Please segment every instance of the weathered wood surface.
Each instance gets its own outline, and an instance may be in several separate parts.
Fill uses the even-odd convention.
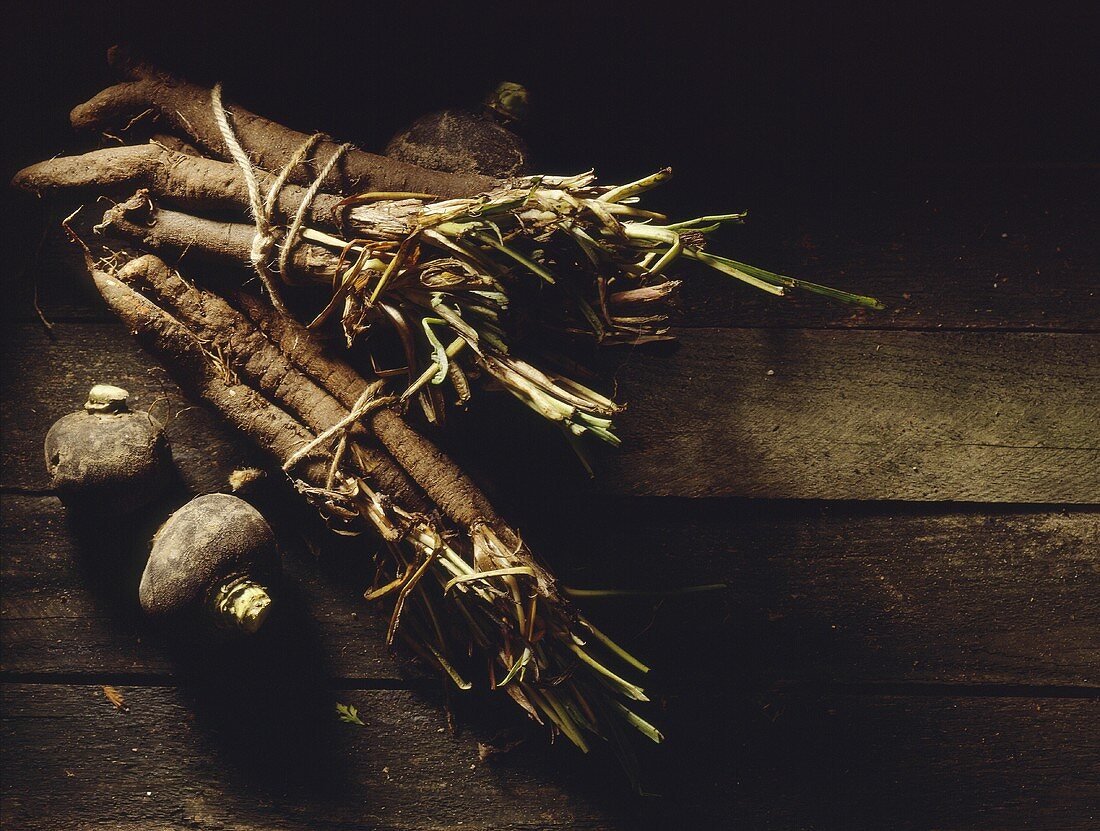
[[[691,828],[765,824],[767,828],[968,827],[1090,829],[1096,826],[1097,701],[1067,699],[827,695],[810,698],[777,694],[750,702],[730,697],[725,721],[706,728],[697,720],[668,747],[681,764],[665,771],[662,796],[631,802],[592,780],[607,771],[569,758],[568,748],[545,749],[529,744],[488,762],[480,762],[473,730],[450,734],[444,718],[417,695],[403,690],[313,690],[307,685],[275,686],[251,711],[235,716],[226,699],[241,707],[248,703],[215,689],[119,686],[129,712],[117,711],[98,686],[4,684],[3,752],[21,760],[3,780],[4,824],[27,829],[57,828],[57,816],[69,817],[82,828],[342,829],[347,828],[598,829],[633,826]],[[333,718],[335,701],[358,707],[366,727],[339,723]],[[806,797],[828,793],[827,805]]]
[[[258,700],[246,701],[235,691],[162,687],[119,687],[130,712],[117,711],[98,686],[4,685],[4,747],[23,762],[4,782],[4,816],[22,828],[56,828],[57,816],[86,817],[85,828],[321,828],[382,827],[400,829],[453,827],[459,819],[468,828],[605,828],[609,814],[551,781],[540,781],[529,764],[514,772],[506,766],[480,766],[477,743],[469,735],[451,736],[444,713],[405,690],[315,690],[309,680],[249,688]],[[342,723],[336,717],[335,702],[356,706],[366,727]],[[236,716],[227,701],[247,711]]]
[[[667,602],[668,609],[639,637],[653,611],[653,601],[581,599],[591,617],[657,667],[682,667],[674,673],[657,671],[652,683],[665,690],[744,683],[957,684],[1100,686],[1100,517],[1092,513],[954,513],[928,516],[841,510],[741,507],[710,500],[700,505],[632,506],[606,499],[591,505],[546,505],[524,520],[529,540],[567,585],[647,590],[725,582],[728,589]],[[140,616],[135,596],[151,527],[127,540],[123,534],[77,542],[54,497],[8,496],[2,508],[4,596],[0,604],[4,672],[19,677],[177,674],[180,656],[168,640]],[[371,539],[316,558],[287,533],[284,558],[287,612],[272,640],[312,656],[335,678],[377,680],[416,677],[416,672],[387,654],[382,644],[386,623],[379,610],[362,602],[361,593],[370,583]],[[695,634],[718,618],[739,636],[717,644]],[[570,532],[577,526],[589,529],[580,543]]]
[[[1094,503],[1100,500],[1100,339],[1084,334],[877,332],[830,332],[799,330],[697,330],[683,333],[679,350],[672,359],[635,352],[618,373],[619,389],[630,409],[622,419],[623,448],[610,457],[611,488],[633,494],[683,496],[740,496],[772,498],[1063,503]]]
[[[884,312],[870,313],[804,296],[787,303],[712,277],[685,280],[683,325],[788,328],[838,327],[926,329],[1088,331],[1100,330],[1100,299],[1096,294],[1100,242],[1094,230],[1100,223],[1100,209],[1094,196],[1100,186],[1100,170],[1093,166],[1050,166],[1031,168],[928,168],[900,173],[872,184],[832,181],[821,187],[785,193],[768,189],[746,196],[747,224],[715,239],[714,250],[729,250],[734,258],[793,276],[880,297],[888,306]]]
[[[609,360],[630,409],[623,420],[624,450],[596,454],[602,479],[588,484],[548,431],[505,399],[480,403],[443,438],[485,483],[568,585],[648,590],[725,581],[722,592],[582,601],[594,616],[652,663],[656,716],[670,741],[642,753],[648,782],[663,799],[633,800],[609,762],[532,740],[505,755],[479,762],[476,741],[500,737],[502,709],[476,695],[458,700],[459,735],[447,732],[438,682],[384,652],[381,617],[358,597],[368,575],[361,541],[310,552],[297,527],[312,528],[274,479],[260,491],[286,542],[283,608],[229,685],[217,680],[236,656],[171,638],[140,618],[132,598],[147,537],[169,504],[121,526],[74,525],[46,487],[40,443],[50,421],[79,406],[90,383],[112,379],[130,388],[138,405],[176,413],[169,427],[183,480],[176,494],[221,489],[230,469],[259,459],[204,408],[194,408],[69,273],[50,265],[40,274],[46,311],[62,316],[55,342],[41,334],[25,297],[8,309],[0,465],[3,597],[0,601],[4,827],[181,828],[634,828],[1095,828],[1100,800],[1100,528],[1096,418],[1096,171],[974,172],[836,194],[797,214],[781,199],[760,205],[750,226],[729,232],[738,257],[850,288],[882,292],[891,310],[873,317],[810,300],[778,305],[712,276],[686,287],[683,344],[674,352],[625,351]],[[366,728],[335,721],[336,701],[359,706]],[[105,699],[99,684],[119,686],[131,710],[121,714]]]
[[[617,372],[619,395],[629,406],[621,421],[624,447],[601,455],[607,470],[598,487],[633,495],[1091,504],[1100,500],[1100,421],[1095,417],[1100,378],[1100,344],[1092,335],[1061,333],[987,333],[845,332],[736,330],[686,330],[675,354],[631,353]],[[21,400],[5,414],[7,434],[0,462],[4,486],[37,489],[45,485],[37,439],[61,412],[56,402],[69,399],[77,409],[88,386],[99,381],[124,378],[140,407],[165,396],[174,413],[185,406],[167,376],[115,323],[58,324],[52,341],[30,324],[21,327],[9,350],[7,375],[20,389]],[[174,431],[181,454],[241,456],[230,443],[209,444],[187,417]]]

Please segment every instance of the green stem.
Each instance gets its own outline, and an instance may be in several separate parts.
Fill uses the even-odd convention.
[[[532,695],[535,691],[533,687],[524,688],[528,695],[541,705],[541,709],[550,717],[559,728],[578,748],[587,753],[589,749],[586,743],[569,716],[563,709],[552,691],[548,689],[543,689]]]
[[[689,246],[684,249],[683,253],[686,257],[702,262],[719,271],[725,273],[764,291],[777,296],[784,296],[786,293],[783,288],[755,277],[732,265],[724,259]]]
[[[651,669],[620,646],[608,636],[594,626],[591,622],[584,618],[581,618],[582,623],[588,628],[599,641],[621,659],[643,673],[648,673]]]
[[[569,644],[567,647],[600,675],[607,679],[629,697],[638,701],[645,701],[649,700],[641,688],[627,681],[597,661],[577,644]]]
[[[638,180],[613,188],[600,196],[600,201],[609,202],[618,202],[656,187],[670,179],[672,175],[672,168],[664,168],[662,170]]]
[[[611,700],[611,704],[622,714],[629,723],[649,738],[656,743],[660,743],[665,739],[662,733],[653,725],[617,701]]]
[[[478,233],[473,235],[477,240],[505,254],[552,285],[556,282],[554,276],[546,269],[509,247],[500,243],[489,235],[484,233]]]
[[[438,662],[442,668],[460,690],[466,691],[472,688],[472,683],[463,679],[450,663],[446,660],[440,652],[428,642],[424,640],[424,645]]]
[[[785,276],[754,266],[717,255],[710,255],[716,259],[759,279],[781,286],[797,288],[832,298],[837,300],[878,310],[884,309],[885,305],[874,297],[859,295],[811,282]]]
[[[439,369],[439,365],[434,358],[431,364],[401,395],[399,401],[403,402],[407,400],[424,386],[432,381]],[[462,338],[458,338],[449,345],[445,351],[447,358],[453,358],[466,345],[466,341]]]

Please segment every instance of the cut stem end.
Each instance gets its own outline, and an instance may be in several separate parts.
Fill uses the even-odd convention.
[[[90,413],[99,413],[103,414],[128,412],[127,402],[129,395],[128,391],[116,386],[105,384],[96,384],[90,390],[83,409]]]
[[[247,634],[253,634],[258,631],[268,616],[271,606],[271,597],[264,587],[247,578],[240,578],[220,586],[214,594],[211,604],[218,620],[225,627],[239,630]]]

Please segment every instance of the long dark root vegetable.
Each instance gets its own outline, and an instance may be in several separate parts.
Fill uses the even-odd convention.
[[[378,387],[328,355],[305,328],[250,300],[242,312],[222,299],[183,280],[156,257],[146,255],[111,273],[95,268],[92,275],[103,297],[143,344],[162,359],[186,388],[205,399],[277,461],[298,488],[342,534],[373,530],[382,543],[377,583],[366,592],[367,599],[394,598],[387,640],[401,637],[414,653],[446,675],[461,690],[476,683],[503,690],[533,718],[586,751],[593,736],[610,739],[625,763],[632,757],[620,729],[629,725],[657,742],[662,734],[632,709],[631,702],[647,702],[644,690],[626,676],[647,668],[602,633],[559,593],[554,580],[477,488],[448,457],[409,428],[378,394]],[[364,452],[351,425],[366,420],[388,452],[383,460]],[[394,462],[410,476],[390,479],[393,491],[382,490]],[[338,390],[351,405],[334,408],[327,387]]]
[[[133,59],[124,49],[113,47],[108,52],[108,62],[126,81],[103,91],[71,112],[70,120],[74,128],[101,131],[116,129],[140,117],[155,118],[172,132],[187,136],[194,144],[218,157],[229,158],[229,152],[210,108],[210,90],[185,82],[147,64]],[[376,190],[409,191],[449,196],[477,193],[496,184],[493,178],[472,174],[449,174],[429,170],[353,148],[339,169],[332,171],[322,185],[333,192],[348,185]],[[280,170],[310,136],[290,129],[238,107],[233,107],[233,117],[243,145],[256,165],[267,170]],[[338,144],[323,139],[314,149],[318,158],[326,159],[337,151]],[[308,169],[291,171],[290,181],[306,185],[313,179]]]
[[[30,166],[18,172],[11,183],[24,190],[41,195],[50,195],[62,189],[88,193],[94,196],[144,189],[157,199],[187,209],[200,212],[235,210],[247,211],[249,203],[246,181],[239,167],[233,164],[186,153],[167,147],[161,139],[140,145],[109,147],[73,157],[57,157]],[[340,197],[320,192],[310,201],[308,217],[311,223],[323,228],[337,229],[340,223]],[[286,184],[279,190],[277,208],[281,215],[293,216],[304,200],[306,189],[294,184]],[[265,190],[271,187],[276,177],[260,170],[256,175]]]

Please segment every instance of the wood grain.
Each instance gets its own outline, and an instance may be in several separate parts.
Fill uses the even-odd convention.
[[[130,712],[118,712],[98,686],[4,685],[4,747],[22,763],[5,776],[3,807],[6,828],[189,828],[286,829],[385,828],[404,829],[462,827],[480,829],[507,827],[606,828],[614,816],[572,795],[561,785],[535,776],[532,771],[480,766],[477,745],[471,735],[451,736],[442,709],[424,702],[410,691],[315,690],[307,679],[248,688],[257,700],[243,701],[237,690],[118,686]],[[365,727],[339,722],[335,708],[337,701],[357,707]]]
[[[1060,331],[1096,331],[1100,326],[1100,299],[1096,295],[1100,240],[1095,233],[1100,217],[1095,195],[1100,184],[1100,170],[1086,166],[943,168],[930,167],[867,183],[831,182],[827,189],[762,192],[743,197],[750,216],[745,225],[717,236],[711,248],[741,260],[800,278],[879,297],[888,305],[884,312],[870,313],[805,295],[778,301],[718,277],[684,269],[682,326],[790,328],[1013,329]]]
[[[1100,689],[1100,514],[1080,513],[900,515],[836,509],[749,506],[714,500],[693,504],[623,505],[607,499],[590,504],[544,505],[523,523],[529,541],[567,585],[657,591],[672,587],[725,583],[727,590],[679,598],[580,599],[592,618],[658,668],[650,684],[663,691],[699,686],[763,688],[777,683],[1073,685]],[[155,523],[148,522],[129,533],[76,535],[53,497],[8,496],[2,509],[4,597],[0,603],[0,635],[4,672],[11,676],[132,674],[186,676],[194,651],[152,627],[137,609],[136,587]],[[259,643],[269,652],[295,654],[327,676],[375,681],[423,677],[415,667],[385,652],[383,611],[360,598],[370,581],[370,539],[337,548],[330,537],[320,559],[310,555],[292,530],[292,507],[273,507],[265,513],[284,522],[283,615],[274,617]],[[698,632],[720,632],[718,642]]]
[[[630,409],[621,419],[623,448],[608,456],[607,487],[622,493],[645,495],[1034,503],[1094,503],[1100,500],[1100,421],[1096,418],[1100,373],[1100,342],[1090,335],[1076,334],[687,330],[674,358],[635,352],[618,372],[619,393]]]
[[[599,488],[634,495],[1094,504],[1100,497],[1100,422],[1095,418],[1096,390],[1100,389],[1100,343],[1090,335],[1061,333],[957,333],[790,330],[689,330],[674,355],[632,352],[617,371],[619,395],[629,406],[621,421],[623,448],[604,454]],[[0,485],[40,489],[46,482],[38,444],[52,420],[79,406],[90,384],[107,380],[130,388],[139,407],[165,395],[174,408],[182,409],[182,400],[162,370],[133,344],[119,325],[59,324],[55,341],[25,324],[4,357],[6,376],[21,389],[22,401],[3,413],[6,440],[0,452]],[[179,453],[195,457],[184,466],[217,485],[243,455],[205,410],[198,409],[171,432]]]
[[[98,686],[4,685],[3,749],[21,764],[10,767],[2,785],[5,828],[194,828],[276,829],[429,828],[517,829],[692,828],[766,824],[767,828],[1031,828],[1090,829],[1100,795],[1097,702],[1078,699],[979,699],[827,695],[817,699],[777,694],[751,701],[729,696],[700,703],[715,721],[691,720],[691,731],[666,747],[659,775],[663,796],[637,800],[622,795],[599,759],[567,758],[568,748],[547,749],[533,742],[502,757],[478,761],[476,726],[451,736],[442,715],[414,693],[398,690],[312,690],[308,684],[276,686],[248,712],[236,713],[232,694],[204,688],[118,687],[130,712],[118,712]],[[366,727],[339,723],[334,716],[335,701],[357,706]]]

